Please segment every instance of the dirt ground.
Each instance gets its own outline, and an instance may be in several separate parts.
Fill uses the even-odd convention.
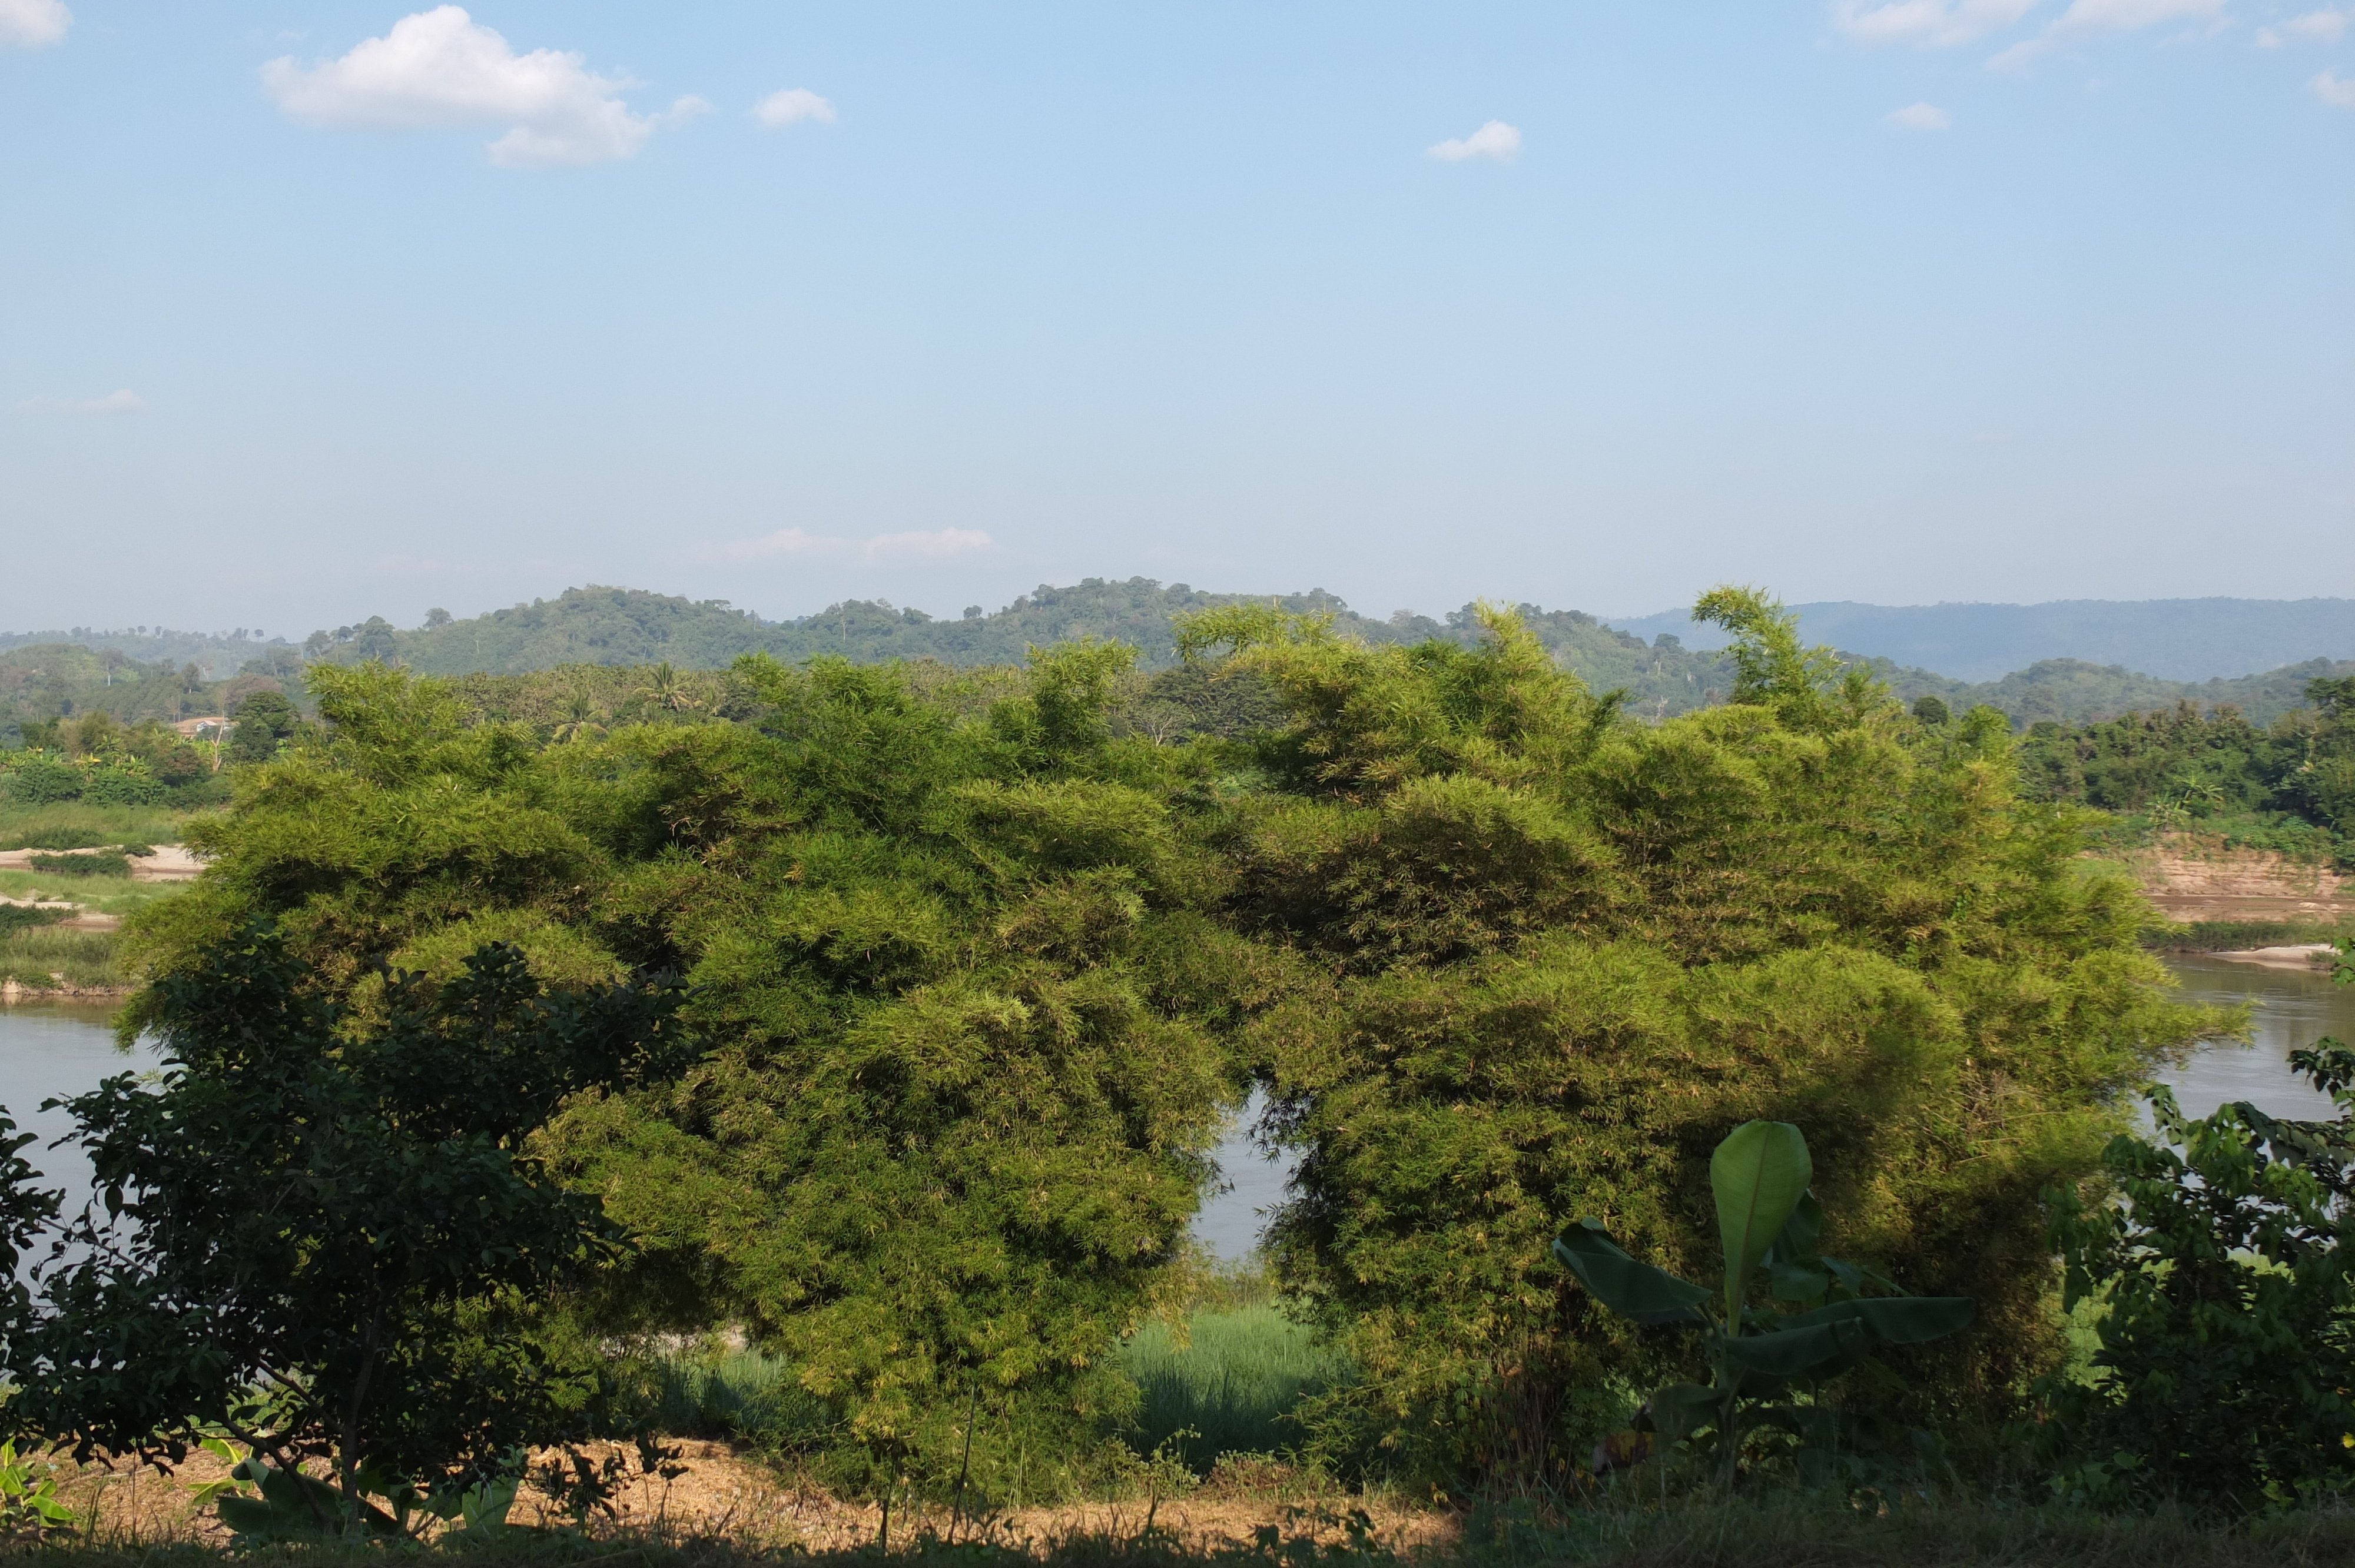
[[[938,1534],[1012,1543],[1053,1542],[1077,1534],[1135,1535],[1150,1524],[1191,1547],[1249,1542],[1263,1526],[1337,1542],[1347,1538],[1350,1510],[1364,1508],[1376,1539],[1398,1548],[1437,1543],[1455,1533],[1449,1515],[1338,1497],[1309,1501],[1285,1496],[1285,1488],[1216,1478],[1186,1496],[1028,1509],[974,1519],[935,1506],[918,1514],[898,1507],[890,1523],[895,1542],[928,1528]],[[680,1440],[676,1478],[637,1477],[613,1498],[613,1512],[589,1520],[588,1534],[631,1529],[660,1535],[722,1537],[748,1549],[839,1550],[874,1543],[882,1526],[879,1505],[847,1503],[721,1443]],[[224,1478],[228,1466],[212,1456],[198,1453],[168,1475],[133,1467],[58,1465],[59,1490],[97,1542],[117,1544],[225,1543],[229,1534],[196,1501],[195,1488]],[[527,1487],[509,1517],[516,1523],[555,1526],[572,1522],[555,1499]],[[600,1463],[611,1448],[593,1444],[584,1451]]]

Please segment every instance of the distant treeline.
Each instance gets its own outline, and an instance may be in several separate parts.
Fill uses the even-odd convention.
[[[2073,726],[2047,722],[2031,726],[2018,748],[2023,792],[2030,798],[2077,802],[2120,815],[2128,831],[2183,829],[2218,833],[2232,842],[2346,863],[2355,862],[2355,677],[2312,678],[2302,694],[2308,705],[2261,726],[2230,708],[2202,712],[2192,705]]]
[[[954,620],[875,600],[846,600],[812,616],[771,622],[720,600],[694,600],[630,588],[588,587],[463,620],[434,609],[417,629],[399,629],[382,618],[312,633],[302,646],[236,637],[205,645],[210,660],[138,656],[135,651],[198,635],[137,629],[13,647],[0,654],[0,747],[15,745],[21,724],[104,710],[124,724],[228,710],[251,688],[282,689],[301,703],[304,667],[378,660],[432,675],[511,674],[667,664],[678,672],[722,670],[742,654],[764,652],[791,665],[832,653],[861,664],[929,661],[957,669],[1020,666],[1031,649],[1089,638],[1135,646],[1148,674],[1178,664],[1174,618],[1230,606],[1263,603],[1289,613],[1327,615],[1339,634],[1377,647],[1436,640],[1467,646],[1480,638],[1474,605],[1435,618],[1401,611],[1383,620],[1362,615],[1326,591],[1269,596],[1214,593],[1140,577],[1041,587],[992,613],[975,604]],[[1957,714],[1983,705],[2001,710],[2019,730],[2044,722],[2075,725],[2195,704],[2203,709],[2232,708],[2261,726],[2301,707],[2309,680],[2355,675],[2355,663],[2316,660],[2241,678],[2178,683],[2076,659],[2049,659],[1993,681],[1973,683],[1851,653],[1906,703],[1934,694]],[[1726,701],[1736,674],[1722,651],[1688,648],[1674,630],[1640,638],[1582,612],[1522,605],[1517,613],[1552,658],[1598,692],[1617,692],[1626,711],[1653,721]],[[602,681],[576,674],[551,701],[560,704],[582,689],[610,714],[621,697]]]
[[[1433,618],[1402,611],[1384,620],[1360,615],[1324,590],[1289,595],[1219,594],[1140,577],[1119,581],[1092,578],[1067,588],[1044,585],[993,614],[971,605],[958,620],[940,620],[880,600],[844,601],[813,616],[772,623],[719,600],[697,601],[635,589],[590,587],[462,621],[435,610],[418,630],[399,630],[381,619],[311,635],[306,656],[344,664],[379,658],[427,674],[521,673],[563,666],[669,663],[682,670],[722,668],[742,653],[765,652],[788,663],[833,653],[860,663],[932,659],[958,667],[1021,664],[1030,648],[1088,637],[1136,646],[1144,671],[1164,670],[1178,662],[1173,618],[1220,607],[1261,602],[1290,612],[1330,615],[1337,633],[1377,646],[1438,639],[1467,645],[1480,637],[1473,605]],[[2237,706],[2253,723],[2264,724],[2301,705],[2307,680],[2355,673],[2355,662],[2314,662],[2233,680],[2173,683],[2080,660],[2048,660],[1997,681],[1971,683],[1880,659],[1863,662],[1904,701],[1934,694],[1958,712],[1984,704],[2000,709],[2020,728],[2046,719],[2069,724],[2191,703]],[[1599,692],[1618,691],[1630,712],[1656,719],[1725,701],[1735,673],[1722,652],[1686,649],[1678,633],[1660,631],[1648,640],[1612,628],[1588,613],[1522,605],[1517,613],[1555,660]]]
[[[304,663],[292,646],[278,644],[250,651],[240,669],[221,678],[196,661],[138,661],[112,649],[51,642],[18,646],[0,653],[0,750],[56,746],[56,725],[101,715],[116,726],[133,727],[228,713],[255,691],[282,693],[300,701]]]

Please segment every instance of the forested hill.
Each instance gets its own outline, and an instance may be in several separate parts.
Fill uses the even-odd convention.
[[[383,620],[313,634],[305,650],[315,660],[393,659],[424,673],[522,673],[576,663],[719,668],[742,653],[764,650],[789,662],[834,652],[861,662],[931,658],[959,665],[1020,662],[1030,647],[1086,636],[1134,643],[1149,671],[1176,662],[1172,620],[1178,612],[1260,599],[1136,578],[1041,587],[993,614],[975,607],[952,620],[879,601],[848,601],[797,620],[766,621],[719,600],[695,601],[636,589],[589,587],[461,621],[436,615],[419,630],[398,630]],[[2125,667],[2072,659],[2048,659],[1998,679],[1976,683],[1875,658],[1873,665],[1904,700],[1933,694],[1958,709],[1985,701],[2024,726],[2047,718],[2073,722],[2190,702],[2237,705],[2260,724],[2299,705],[2307,678],[2355,671],[2355,665],[2318,660],[2236,679],[2192,683],[2157,679]],[[1723,699],[1732,673],[1719,653],[1682,645],[1704,640],[1689,622],[1640,638],[1582,612],[1522,606],[1521,612],[1558,660],[1600,690],[1623,689],[1632,710],[1654,717]],[[1376,642],[1476,636],[1469,605],[1439,619],[1401,613],[1382,620],[1359,615],[1328,592],[1263,596],[1287,609],[1329,612],[1341,633]]]
[[[2312,659],[2355,660],[2355,599],[2268,600],[2214,598],[2146,601],[2061,600],[2031,605],[1959,603],[1896,607],[1836,601],[1796,605],[1803,634],[1815,641],[1967,681],[1988,682],[2051,660],[2124,668],[2169,682],[2237,677]],[[1718,647],[1724,635],[1712,628],[1694,636],[1680,609],[1614,622],[1639,636],[1671,630],[1699,647]]]
[[[1172,619],[1181,612],[1254,600],[1330,615],[1342,634],[1379,643],[1476,635],[1470,605],[1439,619],[1402,613],[1382,620],[1361,616],[1325,591],[1268,596],[1208,592],[1133,577],[1041,587],[993,614],[974,607],[958,620],[939,620],[881,601],[848,601],[798,620],[767,622],[719,600],[695,601],[634,589],[591,587],[478,617],[402,631],[379,620],[314,635],[307,648],[314,657],[346,662],[373,657],[397,660],[423,673],[521,673],[570,663],[638,664],[666,661],[684,668],[716,668],[746,652],[767,651],[788,663],[832,652],[860,662],[930,658],[958,665],[1019,663],[1032,646],[1086,637],[1127,642],[1141,649],[1143,668],[1157,671],[1177,662]],[[1611,630],[1585,613],[1523,606],[1521,611],[1561,662],[1601,689],[1628,688],[1633,698],[1676,712],[1731,685],[1714,656],[1699,658]]]

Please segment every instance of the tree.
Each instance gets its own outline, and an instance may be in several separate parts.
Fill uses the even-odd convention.
[[[336,1492],[295,1488],[329,1526],[328,1503],[383,1528],[392,1518],[368,1493],[392,1499],[486,1479],[516,1448],[580,1436],[597,1415],[599,1372],[546,1333],[544,1306],[617,1257],[620,1239],[593,1198],[561,1188],[526,1149],[533,1131],[568,1097],[677,1070],[682,1060],[675,988],[660,981],[547,994],[514,948],[485,947],[448,984],[396,975],[369,1019],[304,993],[305,975],[276,930],[254,924],[154,988],[146,1014],[166,1048],[160,1084],[127,1073],[67,1102],[91,1159],[98,1198],[56,1252],[37,1319],[14,1349],[12,1417],[79,1450],[179,1458],[208,1429],[226,1429],[281,1474],[325,1459]]]
[[[1181,1279],[1187,1233],[1227,1110],[1243,1091],[1231,1050],[1238,1021],[1284,985],[1286,967],[1213,918],[1226,874],[1209,839],[1216,813],[1175,749],[1112,735],[1108,711],[1129,655],[1101,647],[1041,652],[1025,679],[976,713],[917,696],[905,672],[824,660],[804,673],[757,659],[738,667],[744,721],[690,714],[554,746],[522,724],[474,723],[448,687],[368,667],[314,672],[327,736],[250,775],[236,811],[191,833],[211,862],[194,889],[138,919],[136,939],[162,974],[185,974],[248,918],[274,918],[318,996],[372,1008],[379,960],[439,975],[484,939],[513,940],[543,973],[576,983],[626,969],[674,965],[692,987],[682,1016],[720,1048],[684,1077],[576,1097],[542,1135],[552,1170],[601,1201],[636,1250],[593,1301],[606,1329],[739,1327],[791,1364],[839,1419],[836,1478],[850,1485],[957,1473],[965,1414],[981,1402],[971,1480],[986,1490],[1039,1488],[1095,1446],[1102,1419],[1129,1396],[1108,1352]]]
[[[1951,714],[1945,703],[1935,695],[1925,695],[1917,699],[1913,705],[1912,713],[1918,721],[1926,726],[1940,726],[1950,722]]]
[[[1252,747],[1263,791],[1233,796],[1231,920],[1317,960],[1321,974],[1253,1023],[1252,1049],[1274,1098],[1268,1131],[1303,1160],[1272,1239],[1279,1275],[1365,1369],[1356,1407],[1401,1462],[1450,1487],[1492,1473],[1551,1474],[1563,1443],[1623,1412],[1584,1408],[1610,1376],[1667,1379],[1686,1369],[1586,1308],[1548,1249],[1571,1219],[1594,1214],[1636,1254],[1689,1269],[1706,1245],[1701,1171],[1728,1129],[1751,1118],[1796,1124],[1824,1162],[1834,1247],[1927,1292],[1980,1298],[1978,1328],[1919,1358],[1910,1415],[2003,1413],[2050,1354],[2039,1188],[2086,1173],[2122,1119],[2115,1100],[2160,1049],[2214,1023],[2166,998],[2161,969],[2137,947],[2143,909],[2130,885],[2082,874],[2083,818],[2018,800],[2001,721],[1964,725],[1934,747],[1869,682],[1800,646],[1790,616],[1759,596],[1727,589],[1701,606],[1736,631],[1737,701],[1652,726],[1628,724],[1552,662],[1510,615],[1490,613],[1485,647],[1369,648],[1280,617],[1197,621],[1196,653],[1224,646],[1278,693],[1288,720]]]
[[[235,721],[228,750],[232,760],[249,763],[266,760],[275,755],[281,743],[294,732],[298,719],[293,704],[277,690],[255,690],[244,697],[229,716]]]

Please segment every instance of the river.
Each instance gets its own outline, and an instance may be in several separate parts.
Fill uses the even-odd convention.
[[[2328,1116],[2328,1101],[2289,1075],[2286,1054],[2328,1033],[2355,1044],[2355,987],[2334,986],[2322,972],[2263,967],[2201,955],[2180,955],[2167,959],[2190,1001],[2254,1003],[2252,1043],[2205,1046],[2182,1065],[2161,1072],[2188,1115],[2205,1116],[2227,1101],[2247,1100],[2277,1116]],[[106,1007],[20,1004],[0,1008],[0,1106],[40,1139],[26,1155],[56,1183],[68,1187],[74,1207],[87,1188],[87,1170],[76,1150],[48,1149],[49,1141],[71,1130],[68,1118],[34,1109],[43,1099],[82,1092],[111,1074],[155,1065],[151,1054],[121,1052],[112,1039]],[[1293,1161],[1266,1160],[1244,1132],[1260,1108],[1256,1097],[1216,1153],[1229,1189],[1204,1203],[1193,1226],[1198,1236],[1219,1257],[1241,1258],[1255,1247],[1266,1211],[1281,1201]]]

